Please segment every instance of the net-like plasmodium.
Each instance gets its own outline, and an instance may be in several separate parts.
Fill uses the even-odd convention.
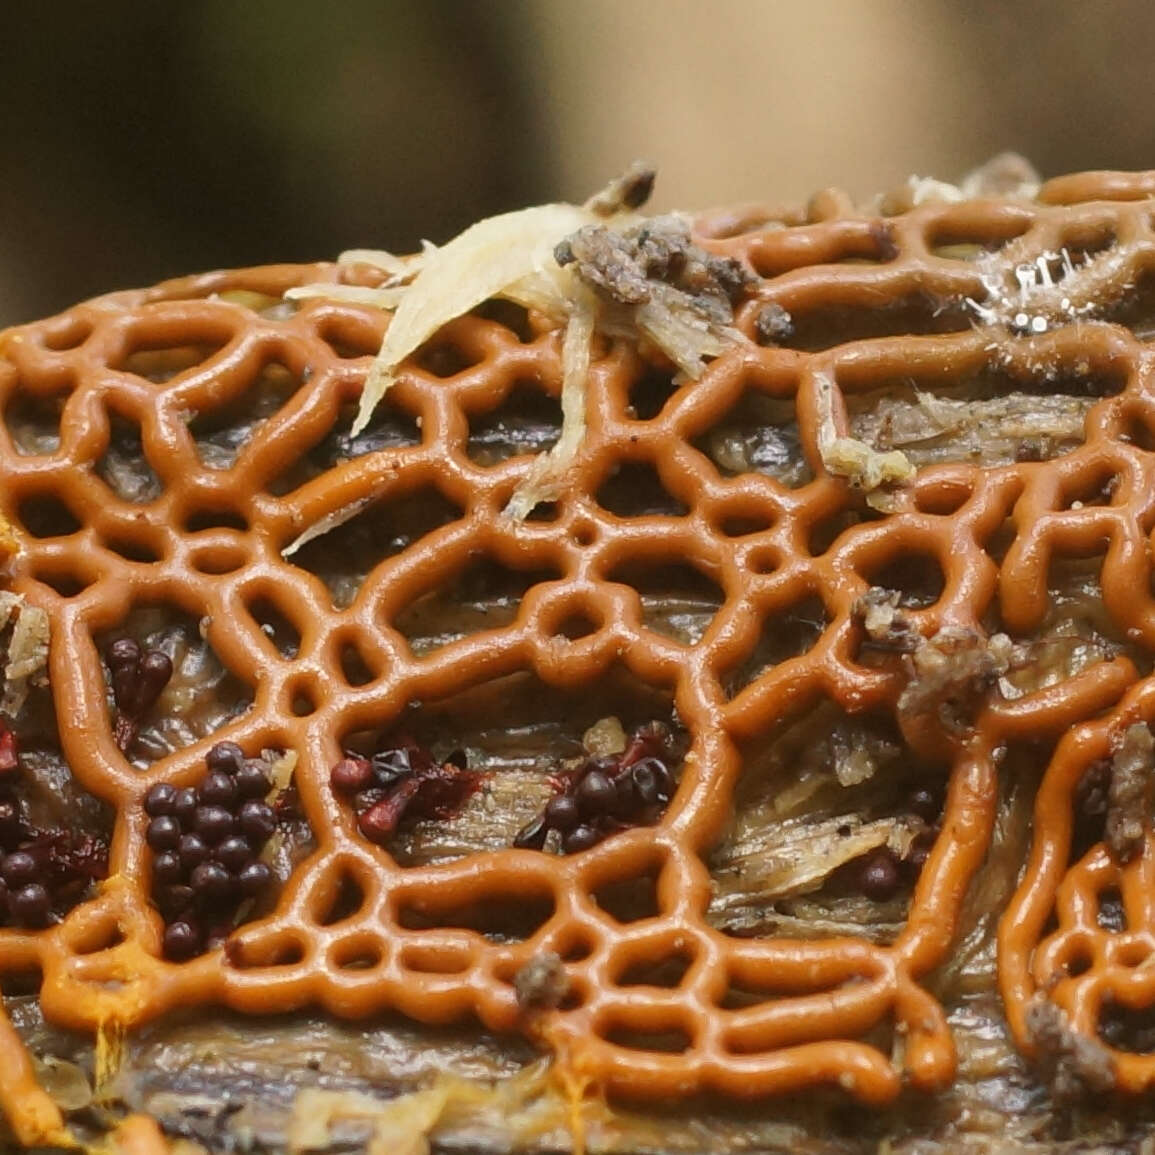
[[[39,441],[0,433],[0,503],[15,525],[46,502],[66,510],[65,529],[27,525],[13,588],[51,615],[50,679],[63,751],[79,784],[117,809],[108,881],[59,924],[43,931],[0,929],[0,974],[40,969],[43,1013],[54,1023],[113,1036],[175,1008],[206,1004],[260,1014],[316,1006],[353,1019],[390,1009],[431,1024],[471,1016],[495,1031],[531,1029],[607,1090],[652,1099],[707,1090],[743,1098],[832,1083],[871,1103],[891,1101],[904,1084],[931,1091],[952,1079],[956,1057],[944,1012],[923,981],[950,953],[966,892],[992,838],[1001,755],[1008,743],[1059,743],[1039,791],[1032,856],[1001,933],[1002,986],[1014,1035],[1029,1051],[1028,1006],[1053,998],[1075,1030],[1097,1038],[1102,1007],[1147,1008],[1153,1001],[1152,839],[1124,866],[1099,845],[1069,863],[1075,792],[1086,768],[1109,757],[1130,724],[1155,721],[1155,695],[1135,656],[1155,650],[1149,536],[1155,521],[1155,392],[1139,303],[1155,259],[1155,177],[1094,174],[1044,184],[1036,199],[922,204],[882,217],[825,193],[803,215],[719,214],[699,222],[699,243],[745,262],[761,279],[737,314],[748,338],[639,414],[633,399],[653,367],[630,341],[599,342],[587,387],[587,434],[562,499],[523,523],[501,515],[532,456],[482,462],[468,452],[471,425],[525,386],[556,398],[561,387],[560,337],[543,322],[519,332],[478,314],[456,320],[402,370],[388,402],[415,433],[313,470],[300,467],[312,448],[348,421],[388,318],[368,307],[312,300],[296,310],[278,303],[287,287],[342,276],[335,266],[280,267],[198,277],[101,299],[0,337],[0,406],[56,415]],[[443,700],[520,672],[573,691],[596,684],[613,667],[669,695],[691,740],[676,796],[657,826],[625,830],[574,856],[508,848],[410,867],[365,840],[328,781],[347,734],[386,726],[412,703]],[[951,767],[942,825],[895,939],[732,937],[711,926],[708,854],[728,824],[745,748],[823,697],[850,714],[890,714],[913,752]],[[272,915],[237,929],[228,947],[179,964],[163,959],[161,918],[151,905],[143,797],[153,783],[196,784],[211,743],[228,738],[247,751],[288,750],[316,848],[283,889]],[[984,682],[961,724],[917,692],[909,662],[863,659],[862,596],[911,557],[938,567],[942,587],[933,603],[903,611],[919,638],[1029,639],[1048,617],[1051,563],[1101,555],[1102,609],[1131,649],[1010,694]],[[1075,416],[1068,441],[1001,457],[911,442],[914,479],[886,491],[884,514],[826,465],[823,437],[866,435],[864,398],[900,386],[926,392],[988,377],[1043,398],[1061,394]],[[137,607],[164,602],[191,616],[252,704],[219,730],[139,768],[117,747],[99,643]],[[452,513],[375,565],[339,608],[325,583],[282,552],[310,528],[435,490]],[[429,648],[412,646],[395,622],[404,609],[477,558],[550,577],[529,585],[512,620]],[[720,607],[692,645],[652,629],[623,568],[687,562],[723,591]],[[702,447],[742,401],[754,395],[789,411],[801,447],[780,474],[721,464]],[[10,1026],[1,1024],[0,1098],[19,1135],[30,1143],[60,1124]],[[804,603],[820,606],[816,639],[737,686],[734,679],[765,631]],[[513,982],[526,963],[548,951],[564,960],[569,997],[528,1025]],[[115,423],[135,426],[155,483],[127,496],[109,484],[104,463]],[[461,924],[460,910],[537,902],[549,913],[525,941],[503,941]],[[1063,251],[1073,254],[1066,295],[1019,299],[1014,268]],[[206,456],[196,434],[261,389],[263,409],[224,452]],[[653,916],[621,923],[594,898],[606,886],[652,878]],[[611,511],[604,486],[623,468],[658,481],[655,512]],[[1155,1055],[1115,1052],[1119,1086],[1136,1091],[1155,1083]],[[289,654],[272,645],[251,607],[272,602],[301,639]],[[1127,930],[1101,927],[1092,910],[1105,888],[1121,891]],[[625,973],[675,960],[677,986],[625,984]],[[140,370],[152,350],[180,352],[175,376]],[[790,315],[764,346],[754,340],[771,303]],[[345,879],[362,895],[356,910],[330,917]],[[884,1049],[865,1036],[883,1024],[898,1043]]]

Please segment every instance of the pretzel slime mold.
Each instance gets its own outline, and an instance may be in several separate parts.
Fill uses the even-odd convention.
[[[0,491],[4,678],[0,743],[0,1096],[11,1149],[479,1151],[924,1151],[1004,1143],[1013,1150],[1129,1149],[1147,1133],[1155,1071],[1155,692],[1151,537],[1155,524],[1155,174],[1087,173],[1039,183],[1017,158],[1001,158],[957,187],[919,179],[865,207],[827,191],[802,208],[643,216],[653,174],[638,166],[586,204],[541,206],[486,221],[412,258],[358,250],[335,262],[212,273],[106,296],[0,335]]]

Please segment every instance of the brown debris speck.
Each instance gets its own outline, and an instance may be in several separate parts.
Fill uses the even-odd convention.
[[[613,303],[635,306],[647,302],[661,285],[673,290],[691,307],[714,324],[731,324],[734,304],[757,280],[739,260],[711,255],[692,243],[688,222],[675,215],[652,218],[622,233],[602,225],[587,225],[556,246],[555,257],[560,265],[574,264],[579,277],[604,298]]]
[[[620,177],[614,179],[603,189],[588,200],[585,206],[589,211],[604,217],[612,216],[624,210],[635,210],[644,205],[651,195],[656,176],[655,168],[644,161],[634,161]]]
[[[877,258],[881,261],[887,262],[895,260],[899,253],[894,234],[893,223],[880,217],[871,222],[869,229],[871,238],[876,247]]]
[[[514,986],[519,1007],[524,1011],[553,1009],[560,1005],[569,990],[569,980],[560,956],[553,952],[542,952],[535,955],[519,969],[514,979]]]
[[[924,640],[911,618],[899,608],[900,592],[872,586],[867,592],[858,598],[851,609],[853,617],[860,621],[869,640],[875,647],[906,653],[914,652]]]
[[[906,659],[909,681],[898,701],[899,716],[918,717],[933,714],[948,733],[961,733],[970,723],[983,695],[998,677],[1010,670],[1014,649],[1011,639],[1005,634],[996,634],[986,638],[976,631],[959,628],[945,627],[929,638],[923,639]]]
[[[590,225],[583,228],[557,246],[554,255],[561,266],[576,262],[579,276],[598,292],[614,301],[629,305],[640,304],[650,299],[651,291],[645,274],[637,260],[636,246],[630,244],[623,235],[602,226]]]
[[[1113,858],[1122,864],[1130,861],[1141,848],[1148,823],[1151,805],[1152,773],[1155,768],[1155,739],[1147,725],[1136,723],[1126,730],[1119,748],[1112,759],[1105,829],[1105,842]]]
[[[789,312],[779,304],[771,302],[765,305],[759,312],[755,321],[755,336],[759,344],[765,346],[778,345],[790,339],[794,331],[793,321]]]
[[[1037,1062],[1056,1102],[1069,1103],[1084,1098],[1089,1094],[1101,1094],[1115,1090],[1116,1074],[1113,1060],[1106,1047],[1096,1039],[1089,1038],[1071,1029],[1065,1012],[1047,999],[1039,998],[1027,1009],[1027,1031],[1038,1052]]]

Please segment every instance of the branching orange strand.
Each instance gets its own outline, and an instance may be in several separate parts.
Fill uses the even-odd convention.
[[[26,537],[13,587],[52,618],[50,677],[64,753],[79,783],[117,809],[110,877],[96,896],[45,932],[0,930],[0,974],[40,967],[46,1018],[74,1029],[132,1028],[179,1006],[218,1004],[255,1014],[318,1007],[351,1019],[390,1009],[431,1024],[470,1016],[496,1031],[519,1028],[513,977],[539,951],[567,955],[573,1002],[550,1014],[549,1035],[610,1091],[654,1099],[706,1090],[746,1098],[833,1083],[871,1104],[892,1101],[905,1083],[929,1092],[952,1080],[956,1056],[943,1011],[921,981],[948,957],[967,886],[991,842],[1001,750],[1011,740],[1059,740],[1038,798],[1031,862],[1001,928],[1002,988],[1014,1036],[1029,1050],[1024,1009],[1035,996],[1056,999],[1075,1029],[1094,1036],[1104,999],[1139,1008],[1154,1003],[1155,842],[1122,868],[1098,846],[1071,867],[1072,797],[1081,777],[1132,721],[1155,722],[1155,686],[1122,657],[1013,701],[991,694],[962,735],[899,718],[909,744],[952,763],[943,825],[895,942],[728,937],[706,922],[711,880],[703,858],[727,824],[744,743],[825,695],[850,713],[896,711],[904,676],[857,660],[863,632],[853,606],[885,566],[911,553],[932,554],[946,578],[941,598],[910,615],[925,638],[946,627],[1029,635],[1045,621],[1051,559],[1104,552],[1102,602],[1117,628],[1147,650],[1155,648],[1149,545],[1155,517],[1155,457],[1133,434],[1155,438],[1151,349],[1121,325],[1086,319],[1031,338],[973,325],[962,302],[985,292],[973,262],[934,254],[944,236],[1039,254],[1107,230],[1120,254],[1120,286],[1155,266],[1153,175],[1090,174],[1045,184],[1037,199],[922,205],[888,218],[863,214],[837,193],[815,198],[808,215],[700,221],[700,243],[746,262],[763,280],[737,322],[752,337],[759,309],[774,301],[799,320],[824,309],[894,321],[894,334],[843,342],[834,319],[817,351],[743,345],[719,358],[646,421],[630,410],[630,391],[648,367],[628,343],[605,344],[590,376],[587,438],[555,518],[517,523],[500,516],[531,458],[482,467],[464,452],[470,419],[496,409],[518,381],[560,392],[559,334],[542,329],[527,343],[498,323],[470,315],[441,333],[467,365],[444,379],[410,361],[388,402],[420,422],[420,444],[358,456],[287,492],[277,481],[354,403],[387,319],[370,308],[314,300],[276,320],[249,309],[237,293],[279,297],[288,286],[340,277],[336,266],[290,266],[202,276],[103,298],[0,336],[0,407],[19,399],[64,400],[58,448],[28,454],[0,430],[0,505],[16,525],[25,500],[53,494],[81,524],[67,537]],[[365,841],[326,784],[346,734],[396,719],[411,700],[439,700],[521,670],[565,688],[592,684],[617,662],[641,682],[670,691],[692,741],[677,795],[658,827],[626,831],[568,858],[512,849],[409,869]],[[271,917],[238,929],[230,948],[177,965],[162,958],[162,922],[150,903],[143,795],[156,781],[195,784],[213,740],[296,752],[296,784],[319,847],[286,886]],[[956,382],[987,369],[1039,384],[1065,374],[1111,383],[1087,414],[1084,443],[1058,459],[990,467],[965,462],[927,467],[893,495],[893,513],[851,526],[815,555],[813,533],[864,501],[822,465],[818,381],[836,382],[835,425],[849,435],[846,399],[897,380]],[[115,744],[96,634],[115,628],[133,607],[163,601],[201,619],[215,654],[253,693],[252,707],[223,730],[138,772]],[[463,512],[373,569],[348,608],[335,609],[323,582],[280,553],[308,527],[361,501],[399,502],[430,486]],[[479,556],[517,570],[556,569],[563,577],[531,587],[513,622],[416,655],[394,623],[399,612]],[[794,403],[811,481],[793,490],[753,471],[726,478],[694,443],[751,390]],[[689,647],[647,628],[638,591],[607,576],[624,562],[657,563],[684,559],[720,584],[726,599],[698,643]],[[271,362],[304,382],[222,469],[203,463],[188,421],[239,399]],[[828,619],[818,641],[731,695],[729,676],[752,652],[765,625],[815,596]],[[26,1143],[61,1126],[6,1022],[0,1024],[0,1103]],[[137,504],[118,498],[94,469],[109,444],[111,413],[138,425],[161,495]],[[501,943],[437,920],[468,904],[541,898],[555,912],[527,942]],[[598,503],[599,487],[621,463],[649,464],[686,515],[617,516]],[[599,887],[650,873],[657,877],[658,917],[622,926],[592,899]],[[135,350],[196,345],[217,350],[161,384],[122,368]],[[246,607],[267,597],[301,632],[296,657],[277,654]],[[677,989],[621,985],[628,966],[689,958]],[[1134,1092],[1155,1083],[1155,1057],[1118,1054],[1119,1085]],[[1129,929],[1110,933],[1095,923],[1096,896],[1111,886],[1121,890]],[[352,917],[326,923],[343,876],[357,880],[365,901]],[[635,1049],[619,1041],[627,1033],[684,1036],[680,1052]],[[357,647],[372,680],[352,686],[341,667],[343,646]],[[878,1024],[892,1024],[905,1043],[894,1055],[862,1039]],[[230,514],[248,528],[185,529],[200,514]],[[1116,478],[1108,504],[1071,502],[1105,476]],[[755,1006],[723,1006],[732,984],[765,995]],[[577,613],[594,627],[575,641],[558,632]],[[431,927],[404,929],[401,909],[420,908]],[[1014,537],[1004,555],[992,543],[1009,518]],[[146,547],[156,561],[125,556],[124,542]],[[920,334],[901,310],[926,306]]]

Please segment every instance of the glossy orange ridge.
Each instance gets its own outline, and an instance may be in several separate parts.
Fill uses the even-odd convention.
[[[560,393],[560,337],[542,328],[525,343],[497,322],[470,315],[441,331],[465,365],[445,378],[407,362],[387,403],[420,422],[420,443],[363,454],[293,488],[282,478],[357,397],[387,317],[367,307],[312,300],[285,318],[268,319],[241,304],[238,291],[277,297],[289,286],[340,277],[335,265],[287,266],[202,276],[102,298],[0,336],[0,407],[16,396],[64,400],[58,447],[22,452],[0,428],[0,505],[15,525],[24,500],[54,494],[80,522],[67,537],[28,537],[15,564],[14,588],[51,616],[50,676],[65,757],[79,783],[117,809],[109,879],[95,896],[47,931],[0,930],[0,974],[40,968],[46,1018],[74,1029],[131,1028],[179,1006],[222,1005],[253,1014],[316,1006],[351,1019],[390,1009],[431,1024],[470,1016],[498,1032],[520,1029],[513,977],[535,953],[555,950],[566,962],[574,1004],[552,1012],[545,1032],[609,1090],[650,1099],[708,1090],[743,1098],[832,1083],[872,1104],[892,1100],[904,1084],[931,1092],[952,1080],[956,1054],[943,1012],[921,981],[949,954],[967,886],[991,842],[1003,747],[1026,738],[1059,742],[1037,798],[1034,850],[1000,935],[1002,986],[1012,1031],[1029,1050],[1024,1008],[1039,995],[1057,1000],[1076,1029],[1093,1036],[1104,999],[1139,1008],[1154,1003],[1155,841],[1124,868],[1098,847],[1069,864],[1074,788],[1133,721],[1155,722],[1155,687],[1121,656],[1011,701],[991,692],[961,735],[898,711],[903,672],[857,661],[864,630],[853,606],[887,564],[914,553],[935,557],[946,580],[938,601],[909,615],[926,639],[946,627],[1027,636],[1044,622],[1051,557],[1105,552],[1101,580],[1105,612],[1138,647],[1155,651],[1150,545],[1155,505],[1155,389],[1151,349],[1123,326],[1089,318],[1028,337],[976,323],[963,304],[985,294],[975,263],[935,252],[947,237],[1033,259],[1093,233],[1110,234],[1119,256],[1111,287],[1119,297],[1155,264],[1155,174],[1086,174],[1045,184],[1036,198],[926,204],[883,218],[828,192],[795,217],[702,218],[698,243],[746,262],[761,279],[737,320],[751,338],[762,306],[775,301],[798,319],[825,309],[877,316],[906,307],[954,308],[964,321],[843,342],[833,320],[813,351],[742,344],[675,391],[652,419],[637,419],[629,393],[648,367],[631,345],[602,343],[590,376],[587,438],[554,518],[516,524],[500,515],[531,458],[480,466],[465,453],[470,417],[494,411],[519,381]],[[433,701],[521,670],[564,688],[590,684],[619,662],[639,681],[670,691],[692,741],[676,796],[658,827],[628,830],[572,857],[512,849],[407,869],[364,839],[327,784],[346,733],[389,723],[413,700]],[[705,921],[711,881],[703,857],[727,824],[744,743],[825,694],[848,712],[893,711],[910,746],[952,764],[942,827],[895,942],[728,937]],[[154,782],[197,783],[209,745],[222,739],[297,753],[296,781],[318,848],[285,888],[271,917],[239,928],[230,947],[178,965],[161,957],[162,921],[150,902],[143,796]],[[820,385],[834,381],[837,432],[849,433],[845,398],[905,377],[929,386],[989,370],[1030,381],[1067,374],[1109,383],[1087,412],[1083,443],[1061,458],[988,467],[967,462],[928,466],[892,495],[893,512],[854,523],[816,554],[814,532],[866,507],[861,493],[825,470],[819,449]],[[202,620],[214,653],[253,693],[252,707],[217,733],[137,771],[115,744],[97,635],[147,602],[167,602]],[[397,501],[431,486],[462,513],[372,569],[348,608],[335,609],[323,582],[280,553],[309,526],[362,500]],[[563,575],[530,588],[514,621],[416,655],[392,621],[399,611],[480,555],[517,570],[555,569]],[[811,480],[792,490],[757,472],[726,476],[694,444],[750,390],[793,403]],[[697,644],[686,646],[647,628],[638,591],[607,576],[624,561],[687,560],[722,587],[726,599]],[[200,458],[188,418],[225,409],[273,362],[303,382],[221,469]],[[23,1142],[40,1140],[62,1125],[7,1021],[0,1019],[0,1101]],[[765,624],[813,596],[828,619],[818,641],[731,696],[728,675],[750,655]],[[118,497],[95,470],[110,441],[110,413],[136,424],[161,493],[137,504]],[[469,903],[547,899],[554,914],[527,942],[501,943],[437,919]],[[597,502],[600,485],[622,462],[650,465],[685,515],[616,516]],[[660,914],[623,926],[592,899],[600,886],[653,873]],[[197,345],[217,351],[157,384],[122,368],[135,350]],[[268,599],[302,635],[295,658],[277,653],[246,606]],[[677,957],[691,961],[676,989],[621,985],[627,967]],[[1109,885],[1122,891],[1129,931],[1104,931],[1093,918],[1094,897]],[[1121,1087],[1137,1091],[1155,1083],[1155,1056],[1117,1055]],[[686,1049],[672,1054],[624,1046],[618,1032],[683,1035]],[[325,922],[345,876],[357,880],[365,901],[349,919]],[[894,1055],[859,1039],[877,1024],[892,1024],[903,1044]],[[341,661],[354,645],[372,678],[351,685]],[[764,995],[738,1010],[722,1004],[732,984]],[[1107,505],[1074,499],[1115,478]],[[559,632],[574,614],[592,623],[578,641]],[[401,909],[420,908],[429,928],[402,927]]]

